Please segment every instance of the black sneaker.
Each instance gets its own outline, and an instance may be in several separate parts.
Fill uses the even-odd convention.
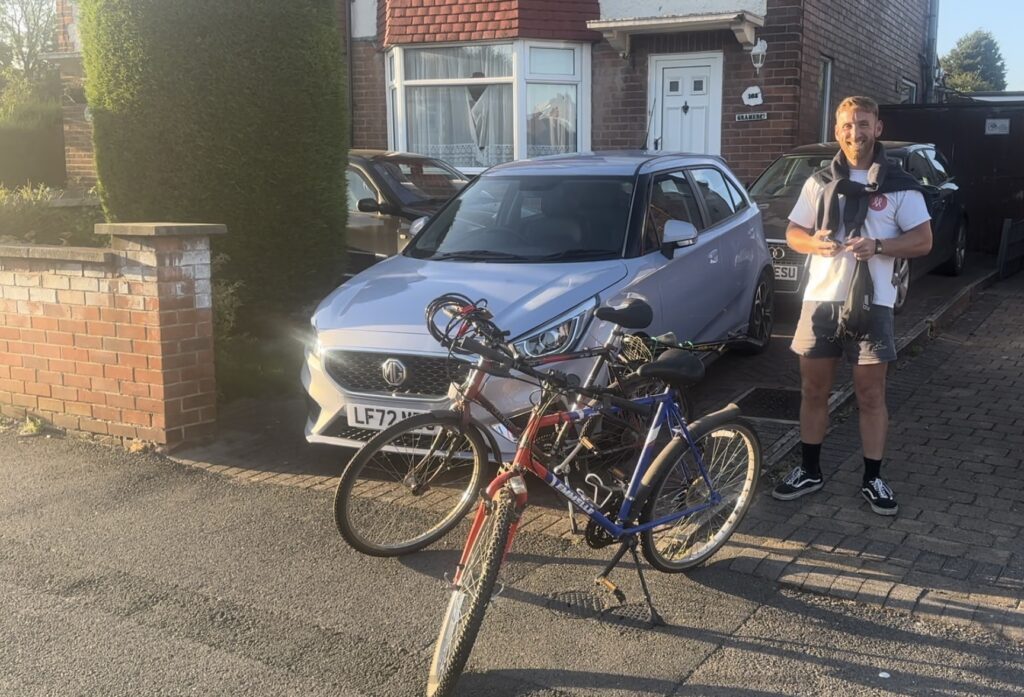
[[[772,493],[773,497],[779,500],[792,500],[819,490],[823,485],[823,479],[820,475],[813,477],[806,472],[801,466],[796,466],[781,483],[776,486]]]
[[[889,487],[879,476],[866,482],[861,490],[862,495],[868,502],[873,510],[876,514],[889,516],[896,515],[898,511],[898,505],[895,499],[893,491]]]

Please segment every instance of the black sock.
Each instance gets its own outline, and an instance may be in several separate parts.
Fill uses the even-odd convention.
[[[802,468],[813,478],[821,478],[820,460],[821,443],[814,444],[810,444],[802,442]]]
[[[880,459],[870,459],[864,456],[864,477],[863,481],[865,485],[873,479],[879,477],[882,460]]]

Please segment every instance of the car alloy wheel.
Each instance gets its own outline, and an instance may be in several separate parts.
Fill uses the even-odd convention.
[[[896,297],[894,307],[894,312],[900,312],[904,306],[909,292],[910,280],[910,260],[903,258],[897,258],[895,261],[894,278],[896,289]]]
[[[770,342],[774,323],[774,286],[771,271],[765,271],[761,276],[756,287],[748,323],[747,339],[735,347],[739,353],[754,354],[764,351]]]
[[[940,270],[944,273],[951,276],[957,276],[961,274],[965,264],[967,249],[967,221],[962,219],[958,227],[953,251],[950,257],[943,265]]]

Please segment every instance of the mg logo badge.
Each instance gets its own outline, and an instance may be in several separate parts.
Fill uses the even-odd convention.
[[[399,387],[404,383],[407,377],[407,370],[404,364],[397,359],[390,358],[381,363],[382,375],[384,380],[390,387]]]

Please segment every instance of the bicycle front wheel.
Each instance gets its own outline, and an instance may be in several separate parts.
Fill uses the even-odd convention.
[[[426,692],[427,697],[443,697],[451,694],[472,650],[488,604],[493,592],[504,553],[509,541],[510,531],[515,518],[514,499],[511,491],[504,487],[499,490],[490,504],[485,504],[485,518],[471,546],[458,586],[452,591],[432,657]]]
[[[464,428],[455,414],[449,419],[432,414],[421,414],[402,421],[382,431],[359,450],[343,471],[334,499],[334,515],[339,532],[349,545],[362,553],[374,556],[395,556],[417,551],[440,539],[457,524],[471,507],[488,457],[488,450],[482,436],[473,428]]]
[[[713,488],[720,498],[717,504],[647,531],[641,537],[643,554],[650,564],[660,571],[674,573],[696,566],[710,557],[724,544],[743,518],[752,500],[761,466],[760,443],[754,431],[745,422],[735,421],[694,435],[695,444]],[[710,501],[711,491],[701,473],[694,452],[682,438],[674,438],[657,458],[669,460],[647,499],[641,521],[647,523],[685,509],[697,507]]]

